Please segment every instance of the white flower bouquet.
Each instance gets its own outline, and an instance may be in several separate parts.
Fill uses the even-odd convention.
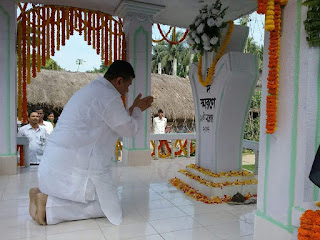
[[[224,15],[227,8],[222,9],[222,4],[220,0],[217,0],[211,7],[205,6],[200,10],[200,14],[196,17],[194,22],[189,27],[188,42],[192,47],[195,52],[199,52],[203,55],[203,51],[213,51],[217,52],[217,50],[220,45],[221,34],[221,30],[227,26],[227,23],[223,21]]]

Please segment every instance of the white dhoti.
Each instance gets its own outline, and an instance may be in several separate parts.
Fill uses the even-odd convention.
[[[56,224],[61,222],[79,220],[84,219],[105,217],[100,205],[99,201],[96,197],[97,195],[95,191],[95,187],[89,179],[85,196],[87,203],[77,202],[50,196],[48,196],[46,207],[46,219],[48,225],[52,224]]]
[[[96,201],[90,201],[87,203],[81,203],[49,196],[48,197],[46,208],[46,216],[47,224],[56,224],[61,222],[79,220],[92,218],[96,218],[105,217],[105,216],[101,209],[99,201],[95,200]]]

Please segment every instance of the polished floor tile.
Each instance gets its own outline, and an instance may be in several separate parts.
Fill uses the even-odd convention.
[[[238,221],[234,222],[229,222],[206,227],[208,230],[222,239],[226,239],[227,240],[235,238],[248,236],[253,234],[253,226],[244,222]]]
[[[144,223],[137,223],[117,226],[101,227],[101,229],[103,232],[106,239],[114,240],[131,239],[129,238],[145,237],[145,236],[157,234],[156,230],[148,223],[146,222]]]
[[[205,228],[204,227],[200,227],[198,228],[194,228],[185,230],[169,232],[170,233],[164,233],[160,235],[166,240],[192,240],[196,239],[211,240],[220,240],[220,239]]]
[[[151,235],[142,237],[134,238],[130,238],[130,240],[163,240],[163,238],[158,234],[154,235]]]
[[[228,212],[224,211],[217,211],[219,212],[200,214],[196,214],[192,216],[191,216],[194,220],[198,222],[204,226],[208,226],[213,225],[227,223],[238,221],[238,218]]]
[[[253,230],[255,205],[243,206],[232,206],[227,204],[211,205],[204,204],[184,195],[167,181],[174,176],[178,170],[193,162],[195,158],[178,158],[173,160],[168,159],[153,161],[150,166],[126,167],[120,163],[115,165],[113,178],[118,185],[118,194],[121,200],[123,212],[123,220],[120,226],[115,226],[110,223],[107,218],[102,218],[68,222],[47,226],[39,226],[29,215],[29,204],[28,193],[30,188],[38,186],[37,173],[38,166],[33,166],[29,168],[21,168],[18,175],[0,176],[0,239],[7,240],[116,240],[120,239],[143,240],[161,240],[165,239],[186,240],[220,240],[224,239],[231,240],[253,240]]]
[[[152,226],[156,229],[159,234],[163,233],[193,228],[202,227],[200,224],[190,217],[189,216],[185,216],[183,217],[178,217],[174,218],[166,219],[159,220],[149,221]]]
[[[47,236],[47,240],[105,240],[108,238],[105,238],[103,233],[99,228],[97,229],[83,230],[79,231],[63,233],[58,234],[50,235]]]
[[[177,217],[187,216],[185,213],[178,208],[176,207],[171,207],[169,208],[162,208],[158,209],[138,210],[141,215],[146,219],[151,221],[154,220],[158,220]]]
[[[77,231],[93,229],[99,229],[99,226],[97,222],[93,219],[90,219],[88,220],[72,221],[58,224],[54,225],[47,225],[46,228],[46,234],[49,235],[53,235],[63,233],[73,232]]]

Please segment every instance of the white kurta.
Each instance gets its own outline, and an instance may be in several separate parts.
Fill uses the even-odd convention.
[[[160,119],[159,117],[155,117],[153,120],[154,135],[155,134],[165,134],[165,129],[167,125],[167,119],[164,117],[163,117]]]
[[[123,106],[120,94],[113,86],[110,82],[102,77],[97,78],[74,94],[66,105],[59,119],[59,123],[47,141],[42,160],[38,170],[40,191],[50,196],[82,203],[86,203],[90,200],[98,199],[103,212],[110,222],[116,225],[120,224],[122,220],[122,212],[120,203],[116,188],[112,182],[112,163],[111,158],[114,154],[116,142],[119,136],[132,137],[137,133],[142,122],[142,116],[140,108],[134,108],[134,109],[131,117]],[[93,183],[94,188],[87,187],[88,181]]]
[[[51,122],[43,121],[43,125],[46,129],[47,130],[47,134],[50,135],[51,134],[53,130],[53,126]]]

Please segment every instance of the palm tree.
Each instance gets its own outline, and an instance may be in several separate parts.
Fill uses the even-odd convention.
[[[157,73],[158,71],[158,65],[160,62],[162,67],[162,71],[166,74],[174,74],[176,68],[176,75],[183,77],[187,76],[188,71],[188,67],[190,63],[190,59],[191,53],[189,46],[184,42],[176,45],[172,45],[164,41],[153,46],[152,65],[152,72]],[[176,32],[176,38],[179,39],[182,37],[183,32]],[[174,64],[178,64],[175,67]],[[172,35],[171,38],[172,40]]]
[[[76,62],[77,66],[78,64],[77,73],[81,64],[82,65],[84,62],[87,62],[82,59],[77,59]]]

